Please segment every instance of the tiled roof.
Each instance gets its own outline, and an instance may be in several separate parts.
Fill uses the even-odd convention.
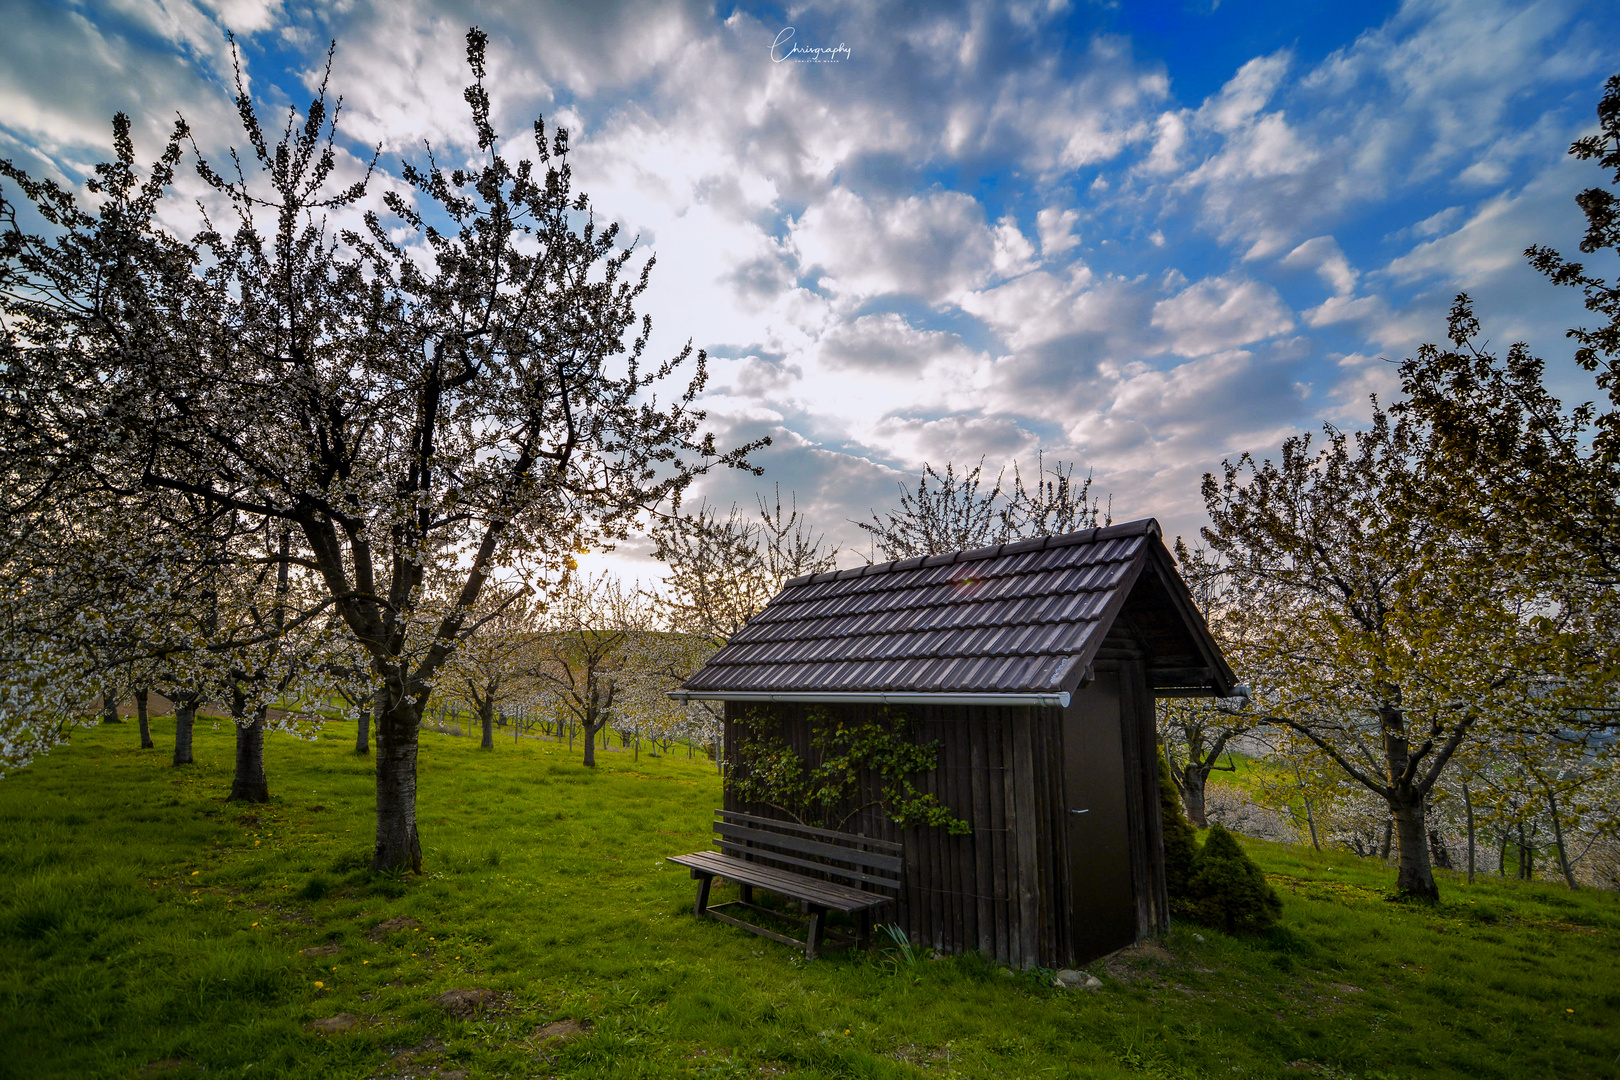
[[[1058,692],[1073,689],[1118,613],[1160,531],[1155,519],[1145,520],[963,552],[902,560],[794,579],[685,684],[686,691],[1008,693]]]

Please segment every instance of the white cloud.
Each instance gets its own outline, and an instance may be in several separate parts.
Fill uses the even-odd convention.
[[[1319,236],[1302,243],[1280,261],[1283,266],[1314,271],[1333,291],[1336,296],[1348,295],[1354,291],[1358,275],[1349,263],[1333,236]]]
[[[1098,283],[1085,264],[1075,263],[1060,274],[1043,270],[1030,273],[1007,283],[965,296],[961,302],[962,309],[984,320],[1017,352],[1084,330],[1097,333],[1130,320],[1131,305],[1125,302],[1117,283]]]
[[[1174,188],[1199,200],[1204,227],[1254,260],[1286,252],[1354,208],[1425,183],[1444,170],[1471,187],[1509,184],[1524,160],[1557,155],[1567,142],[1567,118],[1548,114],[1523,127],[1512,120],[1513,104],[1538,85],[1607,71],[1613,59],[1601,44],[1572,31],[1578,5],[1555,0],[1526,5],[1488,0],[1410,0],[1391,18],[1293,78],[1287,52],[1254,58],[1196,110],[1184,111],[1185,135],[1164,121],[1163,145],[1141,162],[1144,177],[1162,169]],[[1177,175],[1169,164],[1192,157],[1191,169]]]
[[[1075,210],[1048,207],[1037,213],[1037,232],[1039,237],[1042,257],[1050,259],[1078,245],[1080,239],[1073,231],[1079,216]]]
[[[282,0],[200,0],[198,6],[213,12],[219,23],[239,35],[251,34],[268,29],[275,24],[283,9]]]
[[[1338,377],[1328,394],[1332,405],[1325,418],[1344,424],[1360,425],[1371,421],[1370,396],[1376,395],[1381,405],[1387,407],[1398,398],[1400,387],[1399,364],[1386,357],[1356,353],[1337,358]]]
[[[943,189],[897,199],[864,198],[841,186],[830,191],[793,223],[792,242],[806,268],[819,267],[828,275],[823,284],[833,294],[857,299],[887,294],[915,295],[933,304],[957,299],[989,276],[997,243],[985,221],[982,205],[967,194]]]
[[[1457,230],[1420,244],[1388,264],[1386,273],[1398,281],[1406,282],[1434,278],[1461,286],[1477,285],[1481,280],[1523,266],[1523,249],[1543,238],[1536,233],[1542,215],[1536,211],[1549,209],[1531,198],[1503,194],[1487,200]]]
[[[1151,324],[1166,335],[1173,351],[1183,356],[1198,357],[1240,346],[1293,330],[1294,321],[1288,307],[1274,288],[1265,283],[1233,275],[1225,275],[1199,282],[1154,306]]]
[[[869,434],[868,438],[894,460],[918,472],[926,462],[942,469],[946,462],[971,466],[985,457],[991,483],[1001,463],[1033,454],[1040,441],[1013,416],[953,415],[936,418],[901,416],[887,418]]]
[[[1271,99],[1291,64],[1291,55],[1285,51],[1264,57],[1256,57],[1242,66],[1233,78],[1226,83],[1218,94],[1207,101],[1199,112],[1201,117],[1218,131],[1231,132],[1245,127]]]
[[[973,356],[957,336],[945,332],[921,330],[913,326],[901,315],[891,312],[864,316],[836,325],[819,343],[820,355],[825,364],[834,369],[890,370],[916,373],[938,359],[963,359]]]
[[[223,30],[192,4],[179,4],[172,11],[139,3],[104,25],[68,9],[44,5],[21,5],[8,12],[7,33],[0,37],[0,130],[52,162],[55,171],[76,172],[111,152],[111,116],[120,110],[130,116],[139,157],[154,157],[172,128],[177,108],[183,111],[205,148],[217,146],[216,136],[235,132],[235,111],[221,87],[229,85],[230,61]]]
[[[1035,248],[1023,234],[1014,220],[1009,214],[998,221],[995,231],[994,247],[991,262],[996,275],[1003,278],[1012,278],[1032,268],[1032,260],[1035,254]]]
[[[1188,131],[1185,113],[1168,112],[1161,115],[1155,123],[1153,149],[1144,162],[1144,168],[1153,173],[1166,174],[1176,172],[1181,166],[1181,152],[1187,141]]]
[[[1416,235],[1432,237],[1448,230],[1464,212],[1464,208],[1460,206],[1451,206],[1433,214],[1411,226],[1411,232]]]
[[[1302,314],[1307,325],[1317,329],[1343,323],[1367,323],[1388,316],[1388,304],[1381,297],[1373,296],[1355,297],[1347,293],[1340,293],[1329,297],[1317,306],[1305,310]]]

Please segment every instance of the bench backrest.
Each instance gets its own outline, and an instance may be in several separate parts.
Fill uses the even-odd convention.
[[[798,871],[809,871],[871,891],[899,892],[904,863],[901,843],[731,811],[717,810],[714,826],[717,845],[725,854],[778,865]]]

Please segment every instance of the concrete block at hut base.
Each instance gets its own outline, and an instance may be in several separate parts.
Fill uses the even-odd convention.
[[[1055,988],[1070,990],[1075,989],[1097,990],[1102,986],[1101,981],[1094,976],[1082,971],[1070,969],[1056,971],[1052,983]]]

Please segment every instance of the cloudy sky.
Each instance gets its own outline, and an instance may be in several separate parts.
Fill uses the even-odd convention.
[[[443,159],[467,152],[463,33],[474,22],[489,33],[496,126],[522,140],[536,115],[571,128],[579,186],[659,260],[646,302],[665,353],[690,338],[717,359],[708,409],[723,442],[772,435],[762,481],[732,475],[708,484],[707,496],[726,504],[778,483],[859,561],[866,548],[849,520],[889,506],[924,463],[1032,461],[1037,450],[1093,471],[1117,519],[1157,515],[1172,534],[1193,532],[1203,517],[1197,481],[1227,456],[1271,451],[1292,432],[1365,419],[1369,392],[1390,396],[1397,362],[1440,334],[1452,295],[1475,294],[1492,341],[1531,340],[1571,395],[1591,393],[1570,367],[1562,329],[1580,321],[1579,304],[1527,270],[1520,252],[1535,241],[1573,251],[1581,230],[1572,195],[1600,175],[1563,152],[1592,126],[1602,81],[1620,69],[1620,8],[1611,3],[1377,2],[855,3],[776,7],[660,3],[586,4],[220,0],[110,0],[105,3],[0,3],[0,153],[33,170],[76,178],[110,149],[108,116],[123,109],[150,155],[180,109],[216,151],[235,140],[227,30],[237,35],[255,95],[267,105],[303,104],[335,37],[332,87],[343,99],[348,147],[360,158],[379,144],[386,173],[428,138]]]

